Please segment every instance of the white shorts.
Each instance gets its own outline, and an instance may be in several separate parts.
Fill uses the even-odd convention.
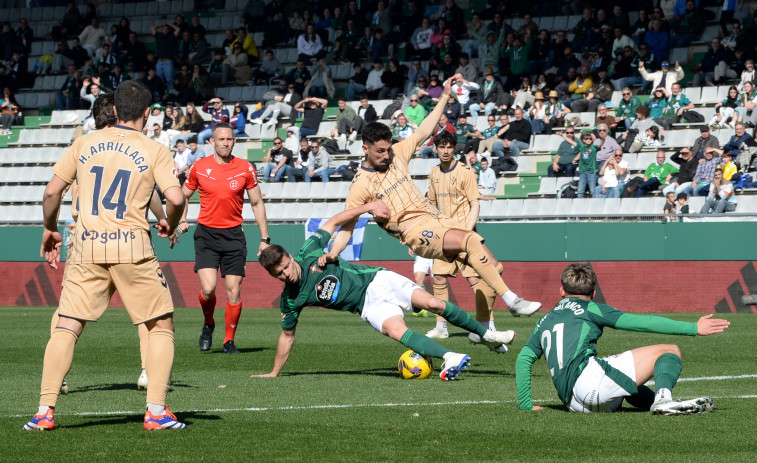
[[[373,280],[367,288],[364,306],[362,311],[361,318],[369,323],[373,328],[382,333],[382,327],[385,320],[398,315],[404,316],[402,311],[413,311],[411,300],[412,294],[419,286],[405,277],[387,270],[383,270],[378,272]]]
[[[430,259],[420,256],[416,256],[413,267],[413,273],[420,273],[429,274],[433,275],[432,270],[434,259]]]
[[[632,394],[609,377],[596,358],[592,357],[577,380],[574,386],[570,403],[568,407],[570,411],[590,413],[595,412],[613,412],[619,409],[624,398]],[[627,351],[620,354],[601,359],[626,376],[635,384],[636,375],[633,355],[631,351]]]

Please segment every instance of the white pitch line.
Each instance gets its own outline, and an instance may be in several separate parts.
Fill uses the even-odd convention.
[[[178,413],[221,413],[244,412],[290,411],[303,410],[336,409],[369,408],[410,407],[417,407],[463,405],[480,405],[517,403],[517,400],[503,400],[499,401],[484,400],[480,401],[462,401],[419,403],[389,403],[367,404],[340,404],[274,407],[253,407],[237,408],[199,409],[183,410]],[[134,415],[142,412],[130,411],[105,411],[99,412],[57,413],[56,416],[111,416]],[[679,382],[757,378],[757,374],[748,375],[680,378]],[[713,399],[757,399],[757,395],[736,395],[734,396],[709,396]],[[9,418],[17,418],[29,416],[27,414],[16,414],[12,415],[5,415]],[[533,400],[533,402],[553,402],[555,399],[545,399],[543,400]]]

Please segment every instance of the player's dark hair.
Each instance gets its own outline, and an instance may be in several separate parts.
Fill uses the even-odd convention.
[[[97,130],[116,125],[117,119],[114,110],[114,92],[110,92],[101,95],[96,99],[93,105],[92,111],[95,121],[95,126]]]
[[[270,273],[276,265],[278,265],[284,256],[288,255],[287,251],[281,246],[276,244],[273,244],[268,247],[262,251],[259,257],[259,263]]]
[[[233,131],[233,130],[230,124],[226,122],[220,122],[216,124],[215,124],[213,128],[212,133],[215,134],[216,130],[219,129],[224,128],[229,129]]]
[[[370,144],[380,141],[386,141],[391,142],[392,138],[392,132],[387,126],[382,123],[376,122],[371,122],[365,126],[361,134],[362,138],[365,143]]]
[[[192,136],[187,139],[187,144],[196,143],[194,144],[198,143],[198,138],[196,136]]]
[[[433,141],[435,146],[450,146],[455,147],[457,143],[457,136],[445,130],[443,130],[435,136]]]
[[[590,266],[586,264],[571,264],[566,267],[561,276],[561,283],[566,295],[585,296],[592,297],[597,281],[596,275]]]
[[[119,84],[115,92],[114,101],[118,119],[125,122],[132,122],[140,119],[144,114],[145,110],[149,107],[152,102],[152,95],[149,89],[143,84],[134,80],[128,80]]]

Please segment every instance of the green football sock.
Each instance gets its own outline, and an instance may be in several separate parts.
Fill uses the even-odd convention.
[[[482,336],[486,333],[486,329],[467,313],[455,305],[445,300],[446,308],[440,315],[447,320],[451,324]]]
[[[402,344],[420,354],[436,358],[443,358],[446,353],[451,352],[432,339],[408,329],[403,335],[400,341]]]
[[[655,363],[654,370],[654,377],[656,390],[663,388],[670,390],[672,390],[678,379],[682,370],[682,363],[680,357],[671,353],[665,353],[659,357]]]

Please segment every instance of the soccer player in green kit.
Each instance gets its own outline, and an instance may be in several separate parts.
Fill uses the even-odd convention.
[[[618,410],[625,398],[633,406],[664,415],[695,414],[710,411],[713,407],[712,400],[705,397],[683,401],[674,401],[670,393],[677,381],[682,368],[680,348],[676,345],[664,344],[642,347],[604,358],[597,358],[596,344],[604,327],[633,331],[696,336],[704,336],[722,332],[730,325],[729,321],[705,315],[695,323],[675,321],[664,317],[635,315],[620,311],[608,305],[592,302],[597,280],[594,271],[586,264],[571,264],[562,272],[560,293],[563,298],[551,311],[540,319],[528,341],[519,354],[516,363],[516,378],[519,406],[523,410],[542,410],[531,402],[531,370],[533,362],[544,355],[559,397],[571,412],[609,412]],[[653,377],[655,381],[656,393],[643,384]]]
[[[455,305],[434,297],[409,279],[382,268],[355,264],[339,259],[333,261],[325,259],[324,250],[336,228],[366,213],[372,213],[377,221],[390,219],[390,210],[384,202],[377,201],[343,211],[330,219],[304,243],[295,259],[281,246],[273,245],[263,251],[259,258],[260,264],[274,277],[285,283],[281,298],[282,332],[279,338],[273,368],[270,373],[252,377],[275,377],[279,375],[291,351],[300,314],[305,307],[316,306],[358,314],[376,330],[421,354],[444,359],[440,376],[442,380],[453,380],[471,362],[468,355],[451,352],[431,339],[408,329],[404,321],[403,310],[425,310],[443,316],[452,324],[477,334],[483,339],[482,343],[496,347],[511,340],[507,333],[485,329],[475,319]]]

